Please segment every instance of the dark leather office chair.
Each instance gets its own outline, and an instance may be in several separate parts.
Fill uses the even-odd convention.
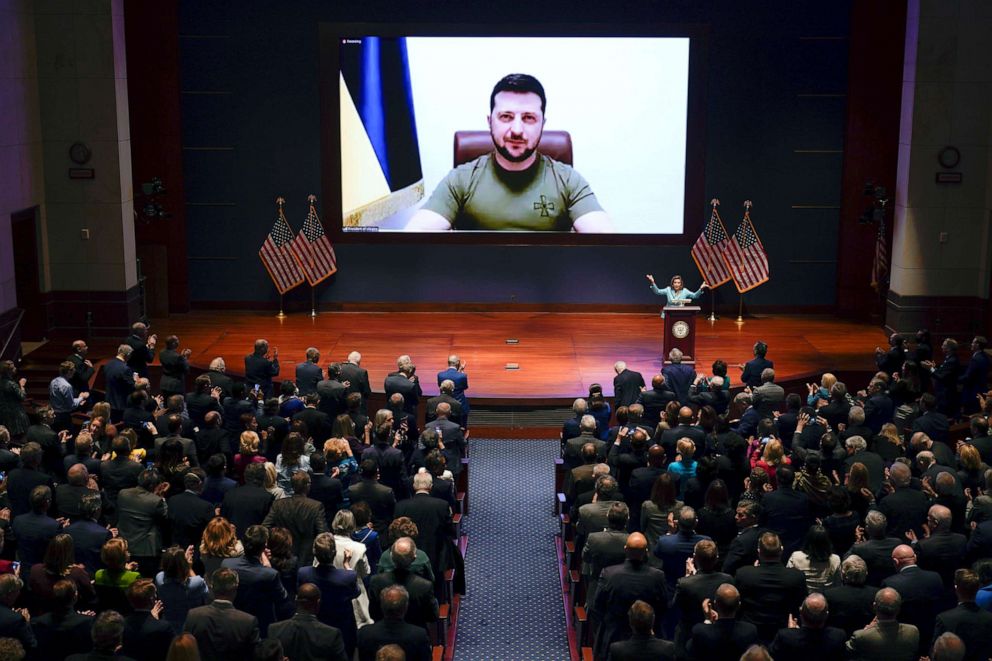
[[[491,135],[489,131],[466,130],[454,132],[454,166],[468,162],[493,150],[493,144]],[[567,131],[545,131],[538,146],[538,151],[557,161],[572,165],[573,161],[572,143],[570,135]]]

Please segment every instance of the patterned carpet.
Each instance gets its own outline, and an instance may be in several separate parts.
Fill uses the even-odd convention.
[[[559,446],[558,440],[494,440],[472,439],[468,513],[462,527],[469,537],[466,561],[467,596],[463,600],[459,617],[454,657],[456,661],[522,661],[526,660],[569,661],[561,591],[558,580],[555,538],[557,522],[552,514],[554,465]]]

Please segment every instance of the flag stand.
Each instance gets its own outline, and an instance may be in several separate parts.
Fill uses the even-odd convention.
[[[744,320],[742,315],[743,303],[743,293],[741,293],[739,300],[739,310],[738,315],[736,319],[736,323],[743,324]]]
[[[284,298],[283,294],[280,294],[279,301],[280,301],[279,306],[279,311],[276,317],[280,319],[285,319],[287,315],[284,313],[283,304],[283,298]]]
[[[718,318],[715,312],[715,291],[711,288],[711,311],[707,319],[711,323],[715,322]]]
[[[316,318],[317,316],[316,305],[315,300],[315,287],[311,286],[311,318]]]

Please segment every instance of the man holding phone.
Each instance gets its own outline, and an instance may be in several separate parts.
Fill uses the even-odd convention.
[[[278,359],[278,348],[274,348],[269,356],[269,342],[264,339],[256,339],[253,353],[245,357],[245,379],[247,384],[257,392],[261,392],[266,399],[272,396],[272,379],[279,374],[280,370]]]

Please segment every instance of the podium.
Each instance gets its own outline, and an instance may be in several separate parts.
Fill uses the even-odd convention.
[[[664,309],[664,331],[662,339],[662,358],[667,361],[668,354],[672,349],[677,348],[684,354],[683,363],[695,363],[695,341],[696,319],[701,308],[697,306],[666,305]]]

